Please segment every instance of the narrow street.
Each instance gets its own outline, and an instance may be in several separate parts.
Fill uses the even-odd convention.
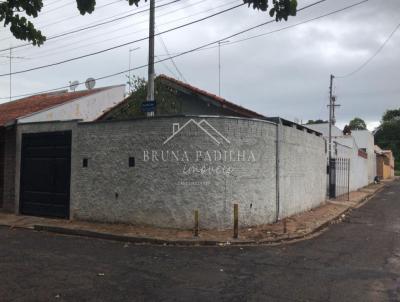
[[[275,247],[260,246],[256,247],[198,247],[136,246],[118,242],[73,237],[0,227],[0,301],[237,301],[400,301],[400,181],[391,183],[364,206],[352,212],[344,222],[333,225],[318,237],[297,243]]]

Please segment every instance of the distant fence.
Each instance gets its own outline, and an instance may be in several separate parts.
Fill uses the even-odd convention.
[[[344,158],[335,158],[330,160],[329,167],[329,172],[331,175],[330,182],[328,188],[328,195],[331,199],[344,200],[349,200],[350,190],[350,159]]]

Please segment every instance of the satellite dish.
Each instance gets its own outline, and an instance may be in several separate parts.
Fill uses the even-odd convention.
[[[78,86],[79,86],[79,82],[77,81],[75,81],[71,82],[70,80],[70,85],[69,87],[70,91],[75,91]]]
[[[89,90],[93,89],[95,86],[96,82],[94,78],[88,78],[85,83],[86,88]]]

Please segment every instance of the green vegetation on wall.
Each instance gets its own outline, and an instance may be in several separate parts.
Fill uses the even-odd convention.
[[[134,76],[128,80],[128,84],[132,89],[131,95],[120,105],[116,107],[106,114],[105,119],[109,120],[112,119],[125,119],[141,117],[145,117],[147,114],[141,111],[141,104],[146,101],[147,91],[147,82],[142,78]],[[160,78],[155,78],[155,98],[157,103],[155,115],[172,115],[182,113],[182,100],[179,98],[177,90],[164,84]]]

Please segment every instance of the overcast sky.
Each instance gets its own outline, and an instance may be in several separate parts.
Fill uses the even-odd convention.
[[[400,21],[400,0],[370,0],[365,3],[337,14],[271,34],[237,43],[227,43],[221,47],[222,69],[222,97],[268,116],[280,116],[291,120],[326,119],[330,74],[345,75],[356,69],[375,53]],[[386,109],[400,108],[400,29],[374,60],[353,76],[335,80],[334,91],[341,106],[336,112],[339,127],[357,115],[366,120],[370,128],[377,124]],[[141,13],[123,20],[49,41],[42,47],[27,46],[13,50],[13,72],[51,63],[97,51],[144,37],[148,34],[148,13]],[[141,47],[132,53],[132,67],[145,64],[147,59],[147,42],[143,41],[88,58],[45,69],[12,76],[12,95],[20,95],[64,86],[73,80],[83,81],[90,76],[95,78],[129,69],[129,49]],[[169,53],[175,54],[225,37],[268,20],[268,14],[245,7],[242,7],[190,26],[161,35]],[[138,8],[129,6],[125,0],[97,0],[97,9],[92,15],[80,16],[73,0],[46,0],[41,16],[33,21],[48,37],[147,8],[149,3],[142,2]],[[162,31],[200,18],[241,3],[241,0],[182,0],[158,9],[156,16],[157,31]],[[175,63],[188,83],[218,95],[218,48],[212,47],[174,59]],[[356,0],[328,0],[299,14],[285,22],[273,23],[229,40],[230,42],[271,31],[307,20],[360,1]],[[25,43],[12,38],[6,27],[0,30],[0,49]],[[181,78],[171,62],[156,64],[156,73]],[[96,87],[126,83],[126,77],[121,75],[96,82]],[[0,97],[9,97],[9,77],[0,77]],[[165,59],[166,51],[159,37],[156,37],[156,56]],[[0,73],[9,73],[9,58],[0,57]],[[146,67],[131,73],[145,77],[147,73]],[[316,1],[298,0],[299,8]],[[166,4],[172,0],[158,0],[155,5]],[[8,52],[1,52],[0,56],[7,56]],[[85,89],[83,84],[77,89]]]

